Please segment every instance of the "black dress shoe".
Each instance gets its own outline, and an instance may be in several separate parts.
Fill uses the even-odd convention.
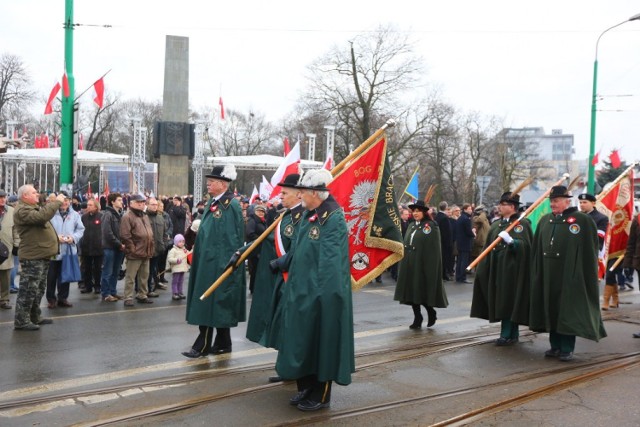
[[[303,401],[310,395],[311,391],[311,389],[304,389],[306,390],[299,391],[292,397],[291,397],[289,401],[290,405],[296,406]]]
[[[182,352],[181,354],[186,357],[191,358],[198,358],[202,357],[207,356],[207,353],[203,353],[192,349],[190,351],[186,352]]]
[[[330,402],[324,402],[326,403],[318,402],[309,399],[305,399],[297,405],[297,408],[302,411],[309,411],[307,412],[315,411],[320,409],[325,408],[330,406]]]
[[[279,376],[271,376],[268,378],[268,382],[271,383],[282,382],[283,380],[283,378]]]
[[[232,351],[232,347],[231,346],[227,347],[219,347],[215,346],[211,348],[211,353],[214,354],[222,354],[229,353]]]
[[[634,333],[633,336],[635,338],[640,338],[640,332],[636,333]]]

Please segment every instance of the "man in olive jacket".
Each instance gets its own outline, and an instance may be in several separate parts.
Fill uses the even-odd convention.
[[[50,260],[57,255],[59,251],[58,236],[50,221],[65,199],[63,194],[59,194],[55,199],[42,206],[38,206],[39,196],[38,191],[31,185],[23,185],[18,190],[19,201],[14,212],[14,224],[20,238],[20,244],[18,252],[21,267],[20,286],[17,298],[14,325],[14,329],[31,331],[39,329],[39,325],[52,323],[51,319],[41,318],[40,301],[45,291]]]

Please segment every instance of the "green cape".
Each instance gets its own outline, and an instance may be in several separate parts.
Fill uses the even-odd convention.
[[[189,277],[189,283],[187,301],[186,319],[189,324],[216,327],[234,327],[240,322],[245,321],[246,311],[246,292],[245,269],[241,266],[225,280],[209,297],[202,302],[199,298],[215,281],[224,271],[224,268],[235,251],[244,245],[244,223],[240,206],[231,192],[226,192],[214,206],[214,212],[211,212],[212,199],[207,203],[197,235],[193,252],[193,259]]]
[[[282,339],[275,368],[282,378],[296,379],[315,374],[319,382],[334,381],[344,386],[351,382],[351,375],[355,370],[352,298],[348,243],[348,232],[343,211],[331,196],[314,211],[307,211],[302,218],[289,270],[289,276],[282,298]]]
[[[418,223],[413,220],[409,223],[404,240],[405,249],[404,256],[400,263],[398,277],[394,299],[402,304],[412,304],[443,308],[449,305],[443,283],[441,244],[439,228],[435,221],[425,219]]]
[[[596,226],[593,220],[573,207],[566,210],[558,218],[549,213],[541,218],[535,234],[532,249],[532,270],[530,315],[529,328],[537,332],[555,332],[566,335],[573,335],[596,341],[606,336],[599,307],[598,268],[597,264],[598,244]]]
[[[524,218],[509,234],[514,239],[513,244],[508,245],[501,241],[479,264],[476,271],[470,316],[495,322],[503,320],[509,320],[518,324],[528,325],[529,320],[530,284],[530,258],[533,235],[530,222]],[[485,247],[489,246],[508,226],[519,217],[515,213],[507,223],[499,219],[493,223],[487,237]]]

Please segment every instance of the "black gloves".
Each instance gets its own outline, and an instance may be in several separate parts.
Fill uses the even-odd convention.
[[[226,270],[230,267],[233,267],[234,271],[236,268],[236,264],[239,259],[241,255],[240,251],[236,251],[231,257],[229,261],[225,267],[224,266],[224,270]]]
[[[12,255],[14,256],[18,256],[18,247],[16,246],[15,245],[12,249]]]

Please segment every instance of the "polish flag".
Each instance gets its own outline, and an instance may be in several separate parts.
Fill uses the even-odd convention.
[[[91,182],[89,180],[87,192],[86,193],[88,198],[93,198],[92,190],[91,186]]]
[[[13,139],[17,139],[19,138],[18,134],[18,130],[15,128],[14,127],[13,135]]]
[[[260,183],[259,194],[261,199],[264,200],[270,200],[270,195],[271,195],[273,191],[273,187],[272,186],[263,174],[262,178],[262,182]]]
[[[53,109],[52,105],[58,92],[60,91],[61,87],[60,83],[56,82],[53,88],[50,93],[48,100],[45,107],[44,114],[47,115],[52,113]]]
[[[252,193],[250,197],[250,204],[253,204],[257,197],[258,199],[259,195],[259,194],[256,186],[254,185]]]
[[[621,160],[617,149],[612,151],[609,157],[611,164],[612,168],[616,169],[620,167],[621,165]]]
[[[598,151],[594,156],[591,163],[594,167],[595,166],[599,163],[599,159],[600,151]]]
[[[79,144],[78,149],[80,150],[84,150],[84,137],[82,133],[80,133],[79,138]]]
[[[70,95],[70,89],[66,68],[62,78],[62,82],[63,96],[65,97],[69,97]]]
[[[38,149],[41,148],[41,144],[40,137],[36,135],[34,138],[34,148]]]
[[[98,105],[99,109],[103,107],[104,95],[104,77],[102,77],[96,81],[93,86],[94,94],[94,99],[93,97],[94,102]]]
[[[42,148],[49,148],[49,141],[48,130],[47,133],[42,134],[41,138],[41,142]]]
[[[327,157],[323,165],[323,168],[330,171],[333,169],[333,165],[334,166],[332,157]]]
[[[220,114],[221,121],[225,119],[225,114],[223,102],[221,95],[219,98]]]
[[[298,173],[300,161],[300,144],[298,141],[291,151],[285,156],[284,160],[276,171],[272,177],[270,182],[273,189],[270,195],[269,199],[272,199],[280,193],[281,189],[278,185],[288,174]]]

